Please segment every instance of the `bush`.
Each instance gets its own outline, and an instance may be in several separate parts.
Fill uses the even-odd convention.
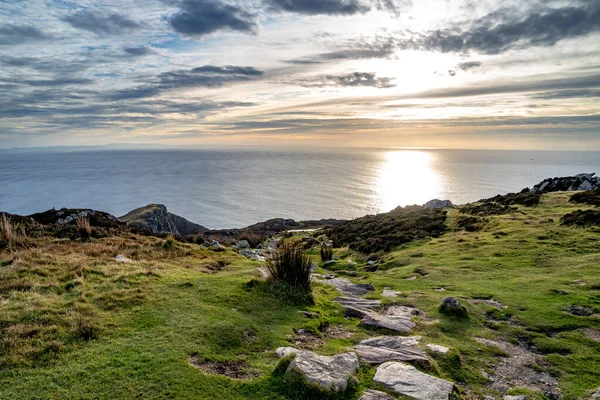
[[[329,245],[321,245],[320,249],[320,253],[321,261],[325,262],[329,261],[333,259],[333,247]]]
[[[92,229],[90,225],[89,219],[86,217],[81,216],[76,218],[76,222],[77,230],[79,234],[81,239],[84,241],[86,241],[90,239],[92,235]]]
[[[173,235],[168,235],[165,241],[162,245],[162,248],[166,250],[174,250],[176,247],[176,241]]]
[[[299,244],[289,241],[285,241],[281,247],[266,259],[266,268],[272,281],[285,283],[293,287],[306,291],[310,291],[310,278],[312,262],[309,256],[306,252]]]

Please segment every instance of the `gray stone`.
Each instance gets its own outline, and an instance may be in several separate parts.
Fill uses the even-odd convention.
[[[400,394],[406,396],[419,400],[448,400],[454,388],[453,383],[418,371],[412,366],[398,362],[393,361],[382,364],[378,367],[375,375],[372,381],[382,384]]]
[[[435,344],[427,344],[426,347],[431,351],[435,353],[438,353],[445,354],[450,350],[447,347]]]
[[[409,318],[414,315],[422,314],[423,312],[413,307],[404,306],[398,305],[392,305],[385,310],[384,315],[391,317],[402,317]]]
[[[321,356],[309,351],[299,350],[289,347],[285,347],[276,349],[276,354],[280,357],[284,357],[295,353],[295,358],[290,364],[286,372],[287,376],[298,374],[306,379],[310,383],[316,385],[322,389],[329,391],[342,392],[346,390],[350,378],[355,374],[359,367],[359,363],[357,355],[351,352],[329,356]]]
[[[438,209],[450,207],[450,208],[454,208],[454,207],[453,203],[449,200],[444,200],[434,199],[429,201],[423,205],[425,208],[432,209]]]
[[[337,297],[332,301],[339,303],[346,309],[347,306],[360,309],[368,310],[379,307],[381,304],[381,300],[371,299],[367,299],[352,297]]]
[[[235,247],[239,248],[240,249],[245,249],[250,248],[250,245],[248,241],[246,240],[240,240],[236,242]]]
[[[515,396],[511,395],[505,395],[504,397],[503,395],[503,400],[526,400],[526,396],[522,395]]]
[[[115,256],[115,261],[120,262],[128,263],[133,262],[132,260],[122,255],[119,255]]]
[[[592,399],[600,399],[600,388],[598,388],[592,395]]]
[[[367,390],[362,393],[362,394],[359,400],[393,400],[395,399],[386,393],[380,391],[374,390]]]
[[[400,294],[400,292],[392,290],[388,288],[384,288],[384,289],[381,294],[384,297],[398,297]]]
[[[390,316],[380,315],[373,313],[369,313],[361,319],[360,323],[364,325],[373,326],[392,330],[403,333],[409,333],[416,324],[408,318],[404,317]]]
[[[371,364],[380,364],[389,361],[414,361],[429,362],[428,358],[422,350],[411,347],[419,342],[420,337],[383,336],[367,339],[362,341],[354,348],[362,361]]]
[[[463,316],[467,315],[467,311],[465,307],[461,305],[461,304],[455,297],[451,297],[444,298],[440,307],[440,312],[450,315]]]
[[[334,279],[318,280],[316,281],[332,286],[343,294],[348,295],[358,296],[366,294],[369,291],[374,291],[375,289],[372,284],[354,284],[346,278],[332,278]],[[322,276],[325,278],[327,276]]]

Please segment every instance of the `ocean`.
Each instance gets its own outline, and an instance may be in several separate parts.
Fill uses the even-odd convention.
[[[0,211],[27,215],[52,208],[93,208],[120,216],[135,208],[151,203],[163,203],[172,212],[212,229],[241,227],[271,218],[281,217],[299,220],[329,218],[348,219],[390,210],[398,206],[424,203],[432,198],[449,199],[456,205],[529,187],[548,177],[573,175],[584,172],[600,172],[600,152],[391,149],[348,149],[333,151],[224,150],[130,150],[51,152],[21,151],[0,151]]]

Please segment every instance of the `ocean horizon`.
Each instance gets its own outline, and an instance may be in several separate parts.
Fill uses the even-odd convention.
[[[15,151],[5,150],[0,153],[0,211],[25,215],[53,208],[92,208],[120,216],[138,207],[151,203],[164,204],[172,212],[211,229],[238,228],[271,218],[292,218],[298,220],[329,218],[347,219],[388,211],[396,207],[423,203],[434,198],[448,199],[457,205],[529,187],[548,177],[563,176],[600,171],[600,152],[503,150],[388,149],[351,149],[298,150],[260,149],[180,149],[37,151]]]

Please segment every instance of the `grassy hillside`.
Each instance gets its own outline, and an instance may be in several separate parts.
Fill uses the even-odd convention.
[[[283,370],[273,352],[279,346],[290,345],[330,355],[347,349],[366,337],[381,334],[344,317],[342,308],[331,300],[338,294],[330,287],[314,283],[314,304],[302,303],[261,283],[257,262],[247,260],[231,250],[215,251],[197,246],[130,233],[86,241],[47,237],[25,238],[0,251],[0,399],[91,399],[96,398],[143,399],[286,399],[311,398],[310,394],[283,383]],[[561,216],[576,210],[593,209],[591,205],[569,203],[567,193],[544,194],[537,206],[511,205],[517,212],[480,217],[472,231],[466,232],[460,222],[466,215],[455,209],[447,213],[445,233],[439,237],[406,244],[389,251],[370,256],[379,260],[377,272],[366,272],[368,256],[347,248],[335,248],[337,263],[329,269],[356,282],[373,283],[377,289],[370,297],[382,299],[384,304],[396,303],[416,307],[423,312],[413,318],[417,324],[413,334],[423,336],[423,342],[450,346],[448,355],[429,354],[432,362],[427,372],[456,382],[461,398],[473,399],[506,393],[529,393],[533,398],[544,399],[543,391],[558,393],[565,399],[590,398],[590,391],[600,385],[600,227],[561,226]],[[357,399],[365,387],[378,388],[371,382],[375,368],[364,365],[343,398]],[[438,313],[438,305],[445,296],[456,296],[468,310],[470,318],[451,318]],[[381,297],[384,287],[401,292],[396,298]],[[119,253],[131,259],[131,263],[118,263],[113,258]],[[310,251],[318,262],[318,246]],[[549,384],[538,382],[545,376]]]

